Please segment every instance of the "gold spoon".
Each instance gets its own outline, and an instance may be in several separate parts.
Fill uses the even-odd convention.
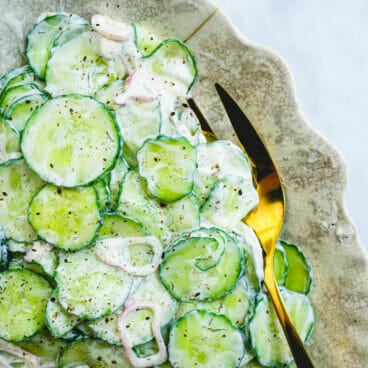
[[[280,179],[272,159],[252,125],[244,113],[233,99],[219,84],[214,84],[224,106],[231,123],[243,148],[249,159],[252,166],[254,180],[259,197],[259,205],[246,217],[245,221],[256,233],[264,252],[264,282],[288,342],[296,364],[298,368],[314,368],[312,361],[287,311],[279,291],[274,272],[273,263],[276,245],[284,221],[285,199]],[[199,120],[204,131],[210,132],[209,139],[217,138],[193,99],[188,99],[189,104]]]

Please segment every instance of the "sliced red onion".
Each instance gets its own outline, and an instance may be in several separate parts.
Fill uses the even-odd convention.
[[[132,298],[129,298],[124,305],[125,309],[118,319],[118,329],[121,341],[128,359],[135,368],[143,368],[150,367],[164,363],[168,358],[166,346],[162,336],[160,328],[161,316],[161,311],[159,305],[151,302],[141,301],[137,301]],[[125,321],[128,315],[142,309],[148,309],[152,310],[154,314],[152,324],[152,332],[159,349],[157,353],[147,357],[143,358],[138,357],[134,352],[133,347],[128,338],[127,333],[126,323]]]
[[[163,252],[163,248],[161,243],[157,237],[153,236],[144,236],[142,237],[126,237],[108,238],[100,240],[96,243],[95,250],[96,255],[105,263],[122,269],[128,273],[135,276],[145,276],[154,272],[159,266]],[[151,263],[140,266],[135,266],[130,263],[129,258],[129,246],[136,244],[148,244],[153,250],[154,254]]]
[[[92,28],[105,37],[111,40],[123,42],[133,37],[133,30],[130,24],[119,22],[113,20],[107,16],[97,14],[93,16],[91,20]]]
[[[39,358],[32,354],[12,344],[6,342],[2,340],[0,340],[0,350],[13,355],[17,357],[23,358],[29,365],[27,366],[37,368],[41,365],[40,364]],[[1,360],[0,363],[2,363]]]

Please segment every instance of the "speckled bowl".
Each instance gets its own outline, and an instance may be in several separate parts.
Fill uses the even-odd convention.
[[[148,26],[159,35],[179,37],[189,44],[196,57],[200,77],[193,90],[193,94],[206,115],[228,139],[233,140],[231,128],[213,87],[214,82],[220,82],[237,100],[255,126],[274,158],[281,175],[287,198],[286,218],[281,237],[301,246],[311,262],[314,270],[314,281],[310,296],[314,305],[317,317],[317,324],[309,348],[317,368],[368,368],[368,259],[363,247],[358,243],[356,231],[347,214],[344,205],[344,193],[346,182],[345,164],[337,151],[308,124],[299,109],[289,71],[279,57],[272,52],[253,43],[240,35],[213,4],[205,0],[112,0],[108,1],[68,0],[26,0],[22,1],[0,0],[0,73],[24,62],[24,36],[40,13],[46,10],[73,12],[89,18],[94,13],[102,13],[118,19],[133,21]],[[10,21],[11,30],[7,25]]]

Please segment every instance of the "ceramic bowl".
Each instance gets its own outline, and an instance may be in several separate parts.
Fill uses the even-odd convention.
[[[339,153],[308,123],[299,109],[290,72],[282,60],[273,52],[252,42],[240,34],[211,2],[204,0],[109,0],[104,1],[72,0],[30,0],[20,1],[0,0],[1,19],[0,24],[0,73],[24,63],[25,36],[42,11],[64,11],[76,13],[88,18],[95,13],[106,14],[116,19],[136,22],[148,27],[157,35],[178,37],[188,44],[195,55],[199,72],[199,77],[192,93],[208,119],[230,140],[234,140],[233,133],[214,89],[214,82],[220,82],[236,99],[254,125],[270,151],[280,172],[286,195],[286,217],[281,237],[301,246],[313,266],[314,279],[310,296],[317,316],[316,327],[308,348],[317,368],[367,368],[368,361],[368,262],[366,253],[358,241],[355,228],[346,212],[344,204],[344,194],[346,183],[346,170],[344,162]]]

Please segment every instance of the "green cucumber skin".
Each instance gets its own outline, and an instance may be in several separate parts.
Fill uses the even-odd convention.
[[[157,47],[150,53],[146,55],[143,56],[143,58],[148,58],[154,55],[159,51],[161,47],[169,43],[176,43],[182,47],[187,53],[192,63],[193,68],[194,72],[193,79],[189,86],[187,90],[187,94],[188,94],[197,79],[198,71],[196,64],[195,59],[190,49],[185,43],[178,39],[174,38],[168,38],[159,43]]]

